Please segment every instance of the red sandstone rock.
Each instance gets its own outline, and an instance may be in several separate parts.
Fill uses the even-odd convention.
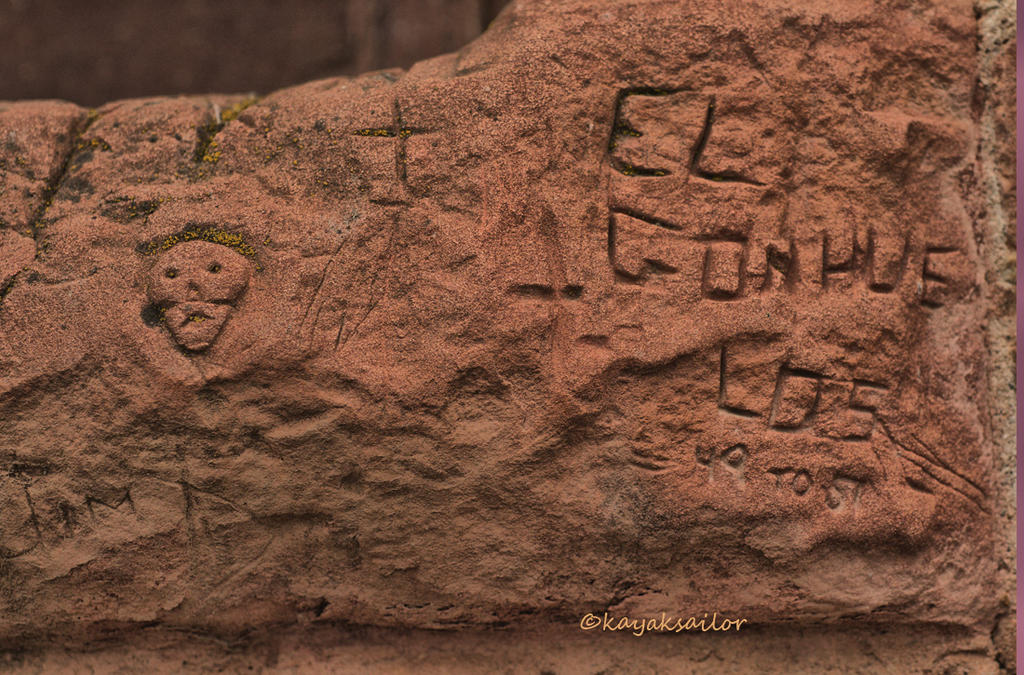
[[[0,602],[0,632],[8,639],[101,625],[178,627],[236,634],[245,628],[313,621],[431,629],[573,624],[588,610],[640,616],[713,610],[755,622],[945,624],[989,631],[998,603],[994,548],[996,451],[990,434],[984,262],[974,235],[979,204],[973,13],[970,3],[681,2],[522,1],[468,48],[400,70],[312,82],[260,98],[164,98],[113,102],[93,114],[49,102],[0,108],[4,184],[0,329]]]

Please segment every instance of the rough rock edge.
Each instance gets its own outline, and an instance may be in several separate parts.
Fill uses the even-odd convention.
[[[980,90],[979,134],[977,156],[984,211],[982,239],[988,285],[986,338],[989,348],[990,435],[997,449],[999,487],[997,559],[1001,573],[1002,607],[988,636],[952,635],[944,627],[908,626],[905,647],[937,655],[935,661],[962,655],[973,672],[1016,672],[1016,390],[1015,385],[1016,307],[1004,301],[1016,292],[1015,195],[1005,195],[1002,179],[1016,168],[1001,165],[1000,150],[1009,140],[1000,135],[997,117],[1006,108],[1015,111],[1014,88],[1002,89],[998,79],[1013,72],[1016,34],[1016,4],[1006,0],[974,0],[977,29],[977,83]],[[358,672],[369,665],[396,667],[392,651],[397,641],[414,643],[423,660],[427,651],[434,651],[434,670],[446,670],[468,652],[479,658],[482,650],[499,663],[518,657],[532,666],[544,666],[545,656],[536,649],[550,648],[559,635],[567,645],[578,641],[579,631],[527,634],[522,642],[514,632],[494,631],[442,637],[430,631],[347,626],[314,626],[319,638],[315,647],[305,643],[303,627],[278,632],[271,628],[230,644],[216,639],[141,626],[125,640],[124,627],[110,626],[107,632],[100,626],[45,652],[39,644],[24,651],[0,653],[0,671],[46,672],[51,669],[105,668],[132,662],[158,668],[200,666],[196,661],[181,660],[183,655],[225,668],[307,667],[326,658],[336,667],[348,663],[340,672]],[[750,655],[757,664],[757,651],[769,650],[799,634],[820,632],[829,641],[836,639],[836,654],[852,649],[883,663],[872,651],[886,631],[873,626],[806,628],[770,626],[757,629],[759,646]],[[44,213],[75,153],[75,144],[97,117],[97,112],[83,110],[70,126],[66,148],[57,148],[61,159],[33,213],[32,227]],[[607,637],[600,645],[582,646],[583,653],[602,652],[620,667],[628,665],[608,649],[615,643],[625,652],[643,653],[645,648],[636,638]],[[795,672],[827,663],[804,653],[805,660],[789,661]],[[581,650],[577,645],[558,649],[561,665]],[[715,666],[700,663],[712,654],[722,661],[712,646],[707,656],[689,662],[691,668]],[[711,647],[711,636],[690,636],[690,641]],[[918,643],[948,639],[943,649]],[[662,654],[643,665],[655,668]],[[849,662],[845,665],[856,670],[868,665]],[[474,660],[468,660],[465,672],[472,672]],[[395,671],[405,672],[409,659]],[[50,634],[51,645],[62,637]],[[282,657],[282,648],[293,653]],[[1010,101],[999,98],[1008,92]],[[332,638],[324,642],[325,630]]]
[[[997,118],[1002,108],[1015,111],[1014,87],[1000,88],[998,78],[1012,76],[1015,67],[1016,5],[1008,0],[976,0],[977,25],[978,83],[982,90],[983,106],[980,115],[979,159],[986,218],[983,243],[986,274],[989,278],[987,341],[989,348],[990,431],[998,463],[998,550],[994,551],[1002,576],[1002,609],[991,629],[996,662],[1007,672],[1016,672],[1016,387],[1016,306],[1001,300],[1000,296],[1014,298],[1016,287],[1016,250],[1010,245],[1015,241],[1016,213],[1005,209],[1004,204],[1015,204],[1015,195],[1005,195],[1001,175],[1013,175],[1015,167],[1000,166],[1000,149],[1014,140],[1000,135]],[[1009,100],[999,100],[1004,91],[1011,95]]]
[[[66,175],[69,166],[77,151],[77,145],[82,136],[98,116],[97,112],[79,107],[76,116],[69,121],[63,132],[65,137],[64,141],[55,143],[52,151],[57,160],[51,173],[45,177],[38,201],[30,204],[30,220],[26,223],[19,223],[13,228],[16,232],[19,225],[27,230],[25,234],[30,234],[36,249],[36,257],[39,253],[39,238],[40,232],[39,221],[43,218]],[[24,269],[22,268],[0,286],[0,303],[15,285]]]

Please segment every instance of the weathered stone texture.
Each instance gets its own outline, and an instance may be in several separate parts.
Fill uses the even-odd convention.
[[[991,636],[1012,603],[1006,534],[1014,519],[1005,476],[1014,453],[1006,438],[1007,297],[1013,298],[1007,214],[1014,206],[1005,140],[990,132],[1008,125],[1006,75],[978,63],[979,20],[970,2],[648,2],[531,0],[506,10],[486,34],[459,52],[398,70],[310,82],[263,97],[163,98],[113,102],[92,114],[51,104],[16,104],[0,111],[0,132],[32,147],[30,170],[16,170],[17,147],[5,148],[2,189],[31,191],[6,211],[1,254],[13,251],[0,314],[0,633],[8,641],[154,626],[234,636],[246,630],[313,623],[463,630],[573,625],[588,610],[634,616],[718,610],[762,625],[897,626],[926,634],[930,661],[990,668],[1010,658]]]

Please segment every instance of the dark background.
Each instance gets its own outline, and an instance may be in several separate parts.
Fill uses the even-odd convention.
[[[396,66],[407,67],[419,60],[458,49],[476,37],[498,13],[507,0],[84,0],[0,0],[0,99],[61,98],[92,107],[119,98],[185,93],[261,93],[314,79]]]

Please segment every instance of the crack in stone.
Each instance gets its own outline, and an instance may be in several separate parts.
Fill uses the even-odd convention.
[[[100,116],[95,110],[91,110],[72,121],[68,128],[68,139],[66,147],[62,153],[61,159],[56,168],[46,180],[39,204],[30,217],[28,225],[33,240],[35,244],[35,252],[33,260],[38,259],[40,250],[39,245],[39,239],[41,228],[40,223],[51,205],[54,197],[64,182],[72,162],[77,153],[80,140],[93,124]],[[0,305],[12,289],[18,279],[27,268],[23,266],[0,290]]]

